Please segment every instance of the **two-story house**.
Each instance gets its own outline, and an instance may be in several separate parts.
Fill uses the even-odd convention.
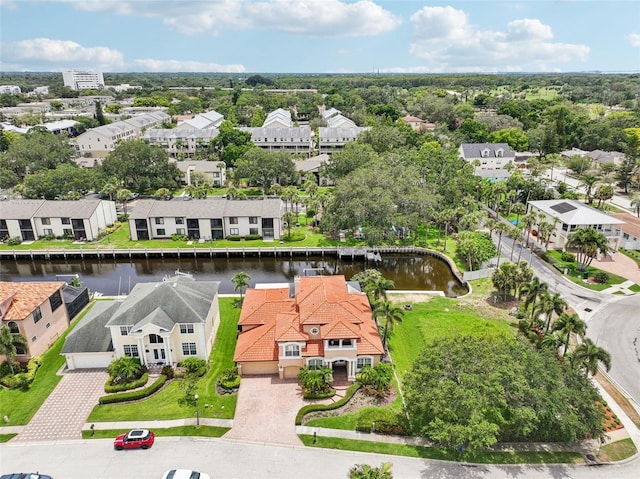
[[[247,290],[238,325],[240,331],[234,356],[240,375],[259,374],[277,374],[281,378],[295,378],[302,367],[317,367],[326,366],[345,373],[348,380],[353,381],[356,374],[365,366],[375,366],[382,358],[384,351],[367,296],[361,292],[358,283],[347,282],[344,276],[319,276],[315,277],[297,277],[293,284],[263,284]]]
[[[509,177],[510,173],[507,166],[510,162],[513,165],[516,159],[516,153],[505,143],[462,143],[459,148],[460,157],[469,163],[474,164],[474,175],[494,181]]]
[[[1,327],[8,327],[13,334],[22,334],[26,337],[28,345],[27,349],[18,348],[16,359],[21,362],[26,362],[33,357],[43,354],[69,326],[69,319],[62,292],[65,282],[0,282],[0,317]]]
[[[211,140],[218,136],[219,132],[218,128],[206,129],[154,129],[146,130],[142,138],[151,145],[160,147],[167,152],[170,157],[182,159],[189,158],[195,158],[197,153],[207,148]]]

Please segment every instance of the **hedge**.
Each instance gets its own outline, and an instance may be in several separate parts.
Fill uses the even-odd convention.
[[[165,383],[168,378],[164,375],[160,375],[156,381],[146,388],[128,392],[103,396],[99,400],[99,405],[138,400],[145,398],[158,391]]]
[[[149,373],[144,373],[140,378],[130,382],[118,384],[112,384],[113,378],[108,378],[104,389],[106,393],[115,393],[129,390],[139,388],[145,385],[148,381]]]
[[[330,390],[325,392],[315,393],[310,393],[304,392],[303,397],[304,399],[311,400],[317,400],[330,398],[334,396],[336,394],[336,390],[332,388],[330,388]]]
[[[386,408],[366,408],[360,412],[355,427],[356,431],[371,433],[399,435],[407,435],[408,423],[406,417],[397,411]]]
[[[347,389],[344,397],[334,403],[325,405],[323,404],[310,404],[303,407],[297,412],[295,425],[302,425],[302,421],[305,415],[317,411],[325,411],[337,409],[348,403],[348,402],[361,387],[360,383],[356,382]]]

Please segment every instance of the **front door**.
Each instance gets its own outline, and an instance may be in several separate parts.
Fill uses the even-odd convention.
[[[152,348],[153,356],[155,361],[164,361],[166,358],[165,348],[154,348],[153,350]]]

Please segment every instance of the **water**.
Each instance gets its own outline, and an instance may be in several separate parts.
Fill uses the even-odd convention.
[[[325,275],[340,274],[349,279],[357,273],[367,268],[379,269],[383,276],[394,281],[396,290],[442,290],[448,297],[454,297],[467,293],[466,288],[459,283],[445,262],[434,257],[417,255],[382,255],[382,262],[373,263],[362,260],[342,260],[332,257],[295,257],[290,259],[279,257],[215,258],[207,259],[181,258],[162,259],[80,260],[26,261],[20,262],[4,260],[0,266],[0,281],[28,281],[57,280],[68,281],[70,275],[78,274],[83,284],[93,291],[97,291],[107,295],[127,294],[139,282],[161,281],[165,276],[174,274],[176,270],[192,274],[199,280],[215,280],[221,282],[220,293],[235,293],[231,279],[236,272],[243,271],[251,276],[250,284],[292,282],[296,275],[302,275],[304,269],[321,269]]]

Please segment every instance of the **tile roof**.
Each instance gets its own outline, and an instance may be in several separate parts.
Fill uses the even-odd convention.
[[[366,295],[349,287],[344,276],[301,277],[295,281],[295,298],[289,298],[289,288],[257,289],[247,289],[240,318],[239,325],[244,327],[238,338],[234,359],[235,362],[256,361],[278,361],[278,342],[298,341],[307,343],[302,351],[302,357],[324,356],[323,341],[327,339],[357,339],[357,354],[382,354],[383,350],[381,342]],[[303,325],[311,325],[320,326],[320,339],[311,340],[303,330]]]
[[[49,281],[47,282],[0,282],[0,304],[5,303],[5,301],[10,300],[10,305],[3,317],[3,321],[18,320],[22,320],[29,316],[36,308],[49,299],[50,296],[62,288],[67,283],[58,281],[54,282]]]
[[[619,226],[621,230],[627,233],[632,235],[637,238],[640,238],[640,218],[627,213],[613,213],[613,216],[621,220],[625,221],[625,223]]]

